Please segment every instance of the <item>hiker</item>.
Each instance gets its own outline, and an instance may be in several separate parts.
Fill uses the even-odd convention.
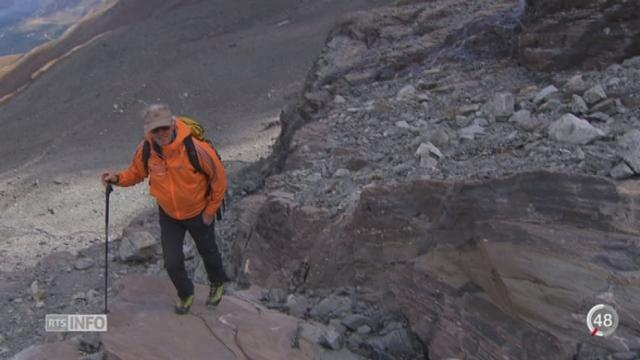
[[[214,219],[222,204],[224,195],[227,189],[227,180],[224,168],[216,151],[209,142],[198,140],[192,133],[192,128],[189,124],[190,119],[174,116],[166,104],[152,104],[146,108],[143,115],[145,138],[137,147],[132,163],[127,170],[116,173],[106,172],[101,175],[102,185],[132,186],[149,177],[150,193],[156,199],[159,206],[159,221],[161,229],[161,241],[165,267],[177,291],[179,299],[175,305],[176,314],[186,314],[191,308],[194,298],[194,286],[185,269],[183,246],[185,232],[189,231],[204,262],[210,284],[210,291],[206,303],[209,307],[219,305],[224,292],[223,284],[229,280],[224,271],[221,256],[215,241]]]

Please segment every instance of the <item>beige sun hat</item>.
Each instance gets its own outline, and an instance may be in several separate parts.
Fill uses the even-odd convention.
[[[149,132],[158,127],[171,126],[173,119],[173,115],[168,105],[164,104],[153,104],[148,106],[145,110],[143,114],[144,122],[144,130],[145,134]]]

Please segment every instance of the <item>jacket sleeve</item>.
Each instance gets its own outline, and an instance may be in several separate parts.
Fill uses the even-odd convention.
[[[131,164],[127,169],[117,174],[118,176],[118,182],[116,185],[125,187],[134,185],[144,180],[147,175],[147,171],[145,169],[143,158],[143,153],[144,139],[138,146],[137,148]]]
[[[212,146],[194,139],[194,143],[203,171],[208,175],[210,189],[209,194],[208,203],[204,211],[206,215],[213,217],[222,204],[228,185],[226,173],[223,165]]]

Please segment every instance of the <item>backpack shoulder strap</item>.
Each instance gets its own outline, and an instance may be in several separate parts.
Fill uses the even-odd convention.
[[[148,174],[148,163],[150,156],[151,147],[148,141],[146,140],[145,139],[142,152],[144,168],[146,173]]]
[[[183,140],[190,162],[196,171],[204,175],[208,179],[207,173],[203,170],[199,160],[195,146],[196,146],[193,141],[192,136],[188,136]],[[222,203],[216,214],[216,218],[219,220],[222,220],[223,213],[226,209],[226,202],[224,197]],[[209,196],[210,191],[210,187],[207,188],[206,196]],[[212,147],[219,159],[220,156],[213,146]]]
[[[189,160],[193,167],[196,171],[207,176],[206,172],[203,169],[200,163],[192,136],[190,135],[185,138],[183,142],[184,142]]]
[[[151,148],[152,146],[148,140],[144,140],[143,151],[143,162],[145,170],[148,175],[148,164],[151,153]],[[158,155],[158,156],[162,157],[162,149],[159,145],[152,141],[153,145],[153,149]]]

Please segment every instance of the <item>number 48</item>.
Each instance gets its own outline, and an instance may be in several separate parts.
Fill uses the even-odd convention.
[[[610,327],[613,325],[613,321],[612,314],[607,313],[603,314],[602,313],[598,313],[595,317],[593,321],[593,324],[599,327]]]

